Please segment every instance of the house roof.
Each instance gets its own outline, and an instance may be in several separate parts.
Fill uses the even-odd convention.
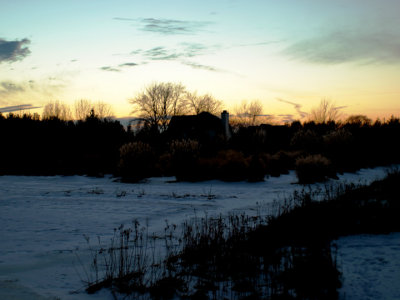
[[[172,117],[168,128],[168,132],[173,136],[179,138],[200,138],[206,136],[211,137],[224,132],[223,126],[220,118],[207,112],[203,112],[197,115],[176,116]]]

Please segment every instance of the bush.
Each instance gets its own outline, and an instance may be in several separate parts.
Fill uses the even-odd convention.
[[[265,155],[261,154],[257,155],[256,154],[251,156],[248,160],[248,181],[251,182],[264,181],[264,180],[266,173]]]
[[[216,157],[200,157],[197,162],[197,167],[196,171],[197,173],[197,179],[200,180],[211,180],[216,179],[218,175],[219,161]]]
[[[164,153],[159,156],[158,162],[155,168],[159,170],[161,175],[164,176],[174,176],[174,173],[172,161],[172,155],[169,153]]]
[[[324,153],[332,162],[335,166],[338,171],[341,172],[349,170],[353,171],[357,168],[352,167],[356,161],[355,158],[357,155],[353,142],[353,137],[351,132],[344,128],[332,131],[323,136],[324,146],[325,148]]]
[[[298,158],[296,161],[296,174],[300,184],[307,184],[317,182],[321,182],[327,180],[327,178],[335,178],[336,174],[333,170],[330,160],[323,156],[319,154]]]
[[[294,169],[296,160],[299,155],[299,152],[294,152],[280,151],[272,155],[264,155],[263,159],[266,165],[266,173],[274,177],[278,177],[282,174],[288,174],[290,170]]]
[[[133,142],[123,145],[120,149],[119,176],[120,174],[122,182],[136,182],[153,175],[155,170],[155,156],[153,150],[150,145],[139,141],[140,142]]]
[[[294,134],[290,142],[290,144],[293,148],[297,150],[301,150],[310,153],[316,153],[321,150],[323,143],[322,137],[316,132],[313,130],[308,129],[306,130],[305,129],[299,131]]]
[[[198,141],[189,139],[182,140],[173,140],[170,144],[170,151],[172,158],[172,168],[175,174],[177,180],[188,180],[190,181],[197,180],[197,162],[200,151],[200,146]]]
[[[340,128],[342,129],[332,131],[327,134],[323,136],[323,139],[325,146],[329,148],[334,147],[336,148],[347,147],[349,146],[352,140],[352,136],[351,132],[343,128]]]
[[[224,181],[237,181],[246,180],[248,176],[248,163],[243,154],[243,153],[233,150],[227,150],[225,151],[221,151],[218,155],[218,161],[219,165],[218,170],[218,178]]]

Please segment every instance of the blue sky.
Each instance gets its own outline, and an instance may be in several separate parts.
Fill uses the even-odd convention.
[[[342,107],[345,115],[360,113],[374,118],[400,114],[400,17],[400,2],[396,0],[339,0],[335,1],[313,0],[274,0],[168,1],[93,1],[0,0],[0,106],[30,105],[37,107],[56,99],[72,104],[82,98],[110,103],[119,117],[129,115],[132,109],[127,101],[155,80],[181,83],[192,91],[211,94],[223,101],[228,110],[243,100],[260,100],[264,105],[264,113],[298,119],[301,111],[308,111],[326,97]]]

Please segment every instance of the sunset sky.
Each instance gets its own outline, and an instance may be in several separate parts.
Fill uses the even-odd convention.
[[[55,99],[70,104],[82,98],[111,103],[118,117],[129,116],[132,109],[128,101],[152,82],[169,82],[182,83],[188,90],[211,94],[224,102],[226,110],[243,101],[258,99],[264,104],[264,114],[272,114],[281,119],[298,119],[323,99],[329,99],[342,109],[343,115],[365,114],[374,119],[378,117],[400,116],[400,0],[337,0],[333,1],[315,0],[215,0],[211,1],[171,0],[167,1],[105,0],[0,0],[0,111],[8,106],[29,105],[40,107]]]

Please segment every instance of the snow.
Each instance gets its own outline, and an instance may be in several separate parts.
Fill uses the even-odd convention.
[[[106,290],[93,295],[86,295],[81,279],[86,280],[82,267],[88,264],[90,257],[85,236],[89,237],[93,244],[97,243],[97,237],[106,242],[112,237],[115,228],[122,224],[129,224],[136,218],[143,225],[147,224],[150,232],[160,232],[164,227],[167,219],[169,223],[179,224],[184,220],[195,215],[207,215],[226,214],[233,211],[251,214],[268,213],[270,203],[283,198],[302,186],[294,184],[296,180],[295,173],[291,173],[277,178],[266,178],[265,182],[255,183],[229,183],[218,181],[209,181],[197,183],[174,182],[174,178],[151,178],[145,182],[136,184],[126,184],[118,182],[110,176],[95,178],[80,176],[27,177],[23,176],[0,176],[0,299],[16,299],[20,300],[35,299],[114,299]],[[365,169],[353,174],[340,175],[340,181],[368,183],[385,175],[386,167],[371,169]],[[348,263],[351,251],[343,256],[344,262]],[[345,286],[344,290],[348,295],[352,289]],[[347,299],[358,299],[351,297]]]
[[[400,233],[392,233],[387,235],[372,235],[350,236],[341,238],[336,241],[338,248],[338,262],[344,275],[343,285],[339,292],[341,300],[348,299],[361,299],[365,300],[386,299],[400,299]]]

